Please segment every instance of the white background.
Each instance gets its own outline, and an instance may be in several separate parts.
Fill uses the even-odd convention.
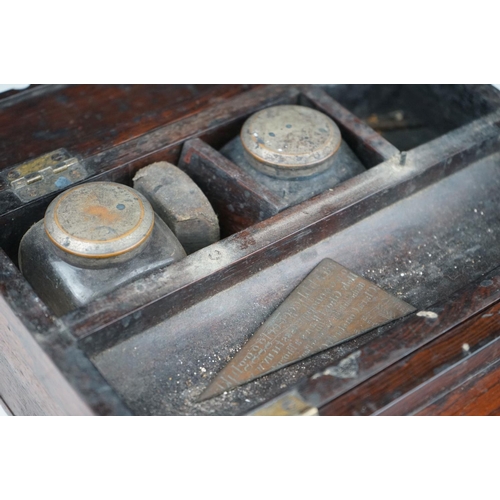
[[[239,82],[260,83],[470,83],[500,81],[498,58],[498,19],[493,2],[387,1],[286,2],[282,0],[243,2],[213,0],[209,2],[111,2],[104,0],[74,2],[22,0],[1,3],[0,78],[4,81],[87,83],[235,83]],[[498,497],[498,421],[493,418],[374,418],[274,419],[188,418],[119,419],[59,418],[2,419],[0,426],[0,493],[6,500],[44,497],[56,500],[149,498],[214,499],[320,498],[325,497],[354,499],[489,498]]]

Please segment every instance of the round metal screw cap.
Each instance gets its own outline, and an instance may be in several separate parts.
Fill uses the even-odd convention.
[[[245,123],[241,132],[241,139],[247,158],[251,164],[255,168],[269,175],[282,178],[303,177],[314,175],[327,169],[330,165],[329,161],[340,147],[342,140],[340,130],[334,121],[324,114],[308,107],[296,105],[281,105],[264,109],[251,116]]]
[[[95,182],[80,185],[66,191],[53,200],[46,212],[44,222],[46,234],[55,245],[67,253],[88,258],[106,258],[120,255],[135,249],[145,242],[150,235],[154,225],[154,213],[150,204],[141,194],[129,187],[111,182]]]

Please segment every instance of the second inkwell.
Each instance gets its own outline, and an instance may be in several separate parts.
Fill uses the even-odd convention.
[[[287,207],[300,203],[366,170],[348,146],[342,139],[340,131],[334,121],[324,114],[308,107],[295,105],[280,105],[261,110],[250,117],[242,127],[241,134],[223,147],[221,153],[247,172],[257,181],[285,201]]]

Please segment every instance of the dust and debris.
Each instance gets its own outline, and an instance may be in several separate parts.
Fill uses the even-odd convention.
[[[339,362],[338,365],[334,366],[328,368],[322,372],[317,374],[312,377],[313,380],[323,376],[331,376],[341,378],[343,379],[354,378],[358,375],[359,368],[358,361],[361,355],[361,351],[359,350],[354,352]]]
[[[434,319],[438,318],[438,314],[432,311],[419,311],[416,315],[420,317],[426,317],[424,318]]]

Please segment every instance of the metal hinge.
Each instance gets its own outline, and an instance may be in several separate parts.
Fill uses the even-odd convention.
[[[12,190],[23,202],[31,201],[38,198],[55,191],[61,190],[73,184],[86,178],[88,174],[82,162],[69,154],[65,149],[62,148],[43,155],[14,167],[6,172],[6,178],[9,183]]]
[[[249,416],[315,416],[319,415],[318,408],[308,404],[296,390],[291,390],[248,413]]]

